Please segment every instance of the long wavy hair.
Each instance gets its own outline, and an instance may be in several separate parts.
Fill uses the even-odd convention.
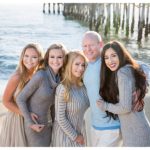
[[[48,64],[49,58],[49,53],[50,51],[55,49],[56,50],[61,50],[63,54],[64,59],[63,60],[63,65],[60,69],[59,72],[61,79],[62,77],[62,72],[64,71],[65,57],[68,52],[68,51],[64,44],[60,43],[55,43],[51,45],[50,45],[47,50],[44,57],[44,68],[45,68],[50,65]]]
[[[119,92],[117,84],[117,71],[122,67],[128,64],[132,67],[132,71],[135,79],[135,83],[136,91],[140,91],[140,93],[138,97],[138,100],[141,101],[145,96],[147,88],[146,76],[140,68],[140,67],[137,63],[132,57],[126,48],[118,41],[110,41],[112,42],[108,42],[103,48],[101,55],[102,63],[101,67],[100,82],[100,90],[99,92],[102,97],[106,102],[115,104],[118,103],[119,99],[118,98]],[[119,66],[116,71],[112,71],[106,66],[105,61],[105,55],[106,51],[110,48],[111,48],[115,51],[118,56],[119,60]],[[116,115],[110,112],[106,111],[107,115],[107,116],[112,117],[115,119],[116,119]]]
[[[26,45],[23,49],[20,56],[19,64],[16,69],[16,71],[19,75],[20,77],[20,81],[18,85],[18,91],[21,91],[25,85],[28,81],[29,80],[29,76],[32,76],[36,71],[42,67],[44,55],[44,51],[40,44],[36,43],[30,43]],[[33,71],[31,75],[31,71],[30,74],[28,70],[25,66],[23,62],[24,54],[25,56],[26,49],[29,49],[27,48],[32,48],[37,52],[39,60],[38,58],[38,62],[39,61],[37,66]]]
[[[74,75],[72,73],[72,65],[76,58],[79,57],[83,58],[83,59],[85,63],[85,69],[87,65],[87,60],[84,55],[81,51],[76,51],[78,50],[70,52],[66,55],[65,64],[65,68],[63,74],[63,79],[61,83],[65,86],[65,90],[64,97],[65,101],[68,102],[70,97],[70,90],[72,85],[77,85],[75,86],[81,87],[83,85],[82,76],[78,78],[74,78]]]

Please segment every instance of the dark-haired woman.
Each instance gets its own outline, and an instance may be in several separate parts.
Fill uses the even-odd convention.
[[[103,48],[102,54],[101,56],[102,60],[101,73],[101,80],[100,93],[103,99],[104,100],[97,100],[97,104],[99,108],[107,112],[107,116],[112,117],[117,114],[119,117],[121,125],[121,129],[123,140],[123,146],[143,147],[150,146],[150,126],[143,109],[143,100],[145,96],[147,88],[146,76],[142,71],[139,66],[136,62],[131,56],[126,49],[119,41],[113,41],[106,44]],[[136,91],[136,99],[133,95],[134,91]],[[135,111],[138,106],[142,110]]]

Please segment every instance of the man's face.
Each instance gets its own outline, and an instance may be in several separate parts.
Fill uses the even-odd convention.
[[[87,36],[86,35],[83,39],[82,44],[83,51],[85,56],[86,56],[89,61],[90,62],[94,62],[99,56],[100,58],[100,51],[102,47],[101,46],[100,42],[97,42],[99,41],[95,38]]]

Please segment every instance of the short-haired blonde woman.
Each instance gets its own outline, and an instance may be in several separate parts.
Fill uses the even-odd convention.
[[[30,79],[31,79],[32,75],[41,67],[42,60],[43,62],[44,53],[43,49],[39,44],[35,43],[28,43],[23,49],[20,58],[19,64],[16,70],[12,75],[9,80],[6,86],[3,96],[3,103],[8,110],[8,111],[3,121],[0,136],[0,146],[13,147],[26,146],[26,142],[24,130],[24,120],[20,111],[16,103],[16,98]]]
[[[85,126],[84,128],[83,117],[85,112],[89,105],[88,97],[87,96],[85,86],[83,85],[82,78],[84,72],[86,67],[86,60],[82,53],[77,51],[73,51],[73,52],[68,53],[66,60],[65,68],[62,81],[59,85],[56,90],[55,101],[55,119],[53,127],[52,138],[52,146],[57,147],[76,147],[85,146],[84,132]]]

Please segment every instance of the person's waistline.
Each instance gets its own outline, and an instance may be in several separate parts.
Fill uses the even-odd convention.
[[[96,130],[111,130],[120,129],[120,125],[114,126],[102,127],[97,127],[93,125],[91,126]]]

